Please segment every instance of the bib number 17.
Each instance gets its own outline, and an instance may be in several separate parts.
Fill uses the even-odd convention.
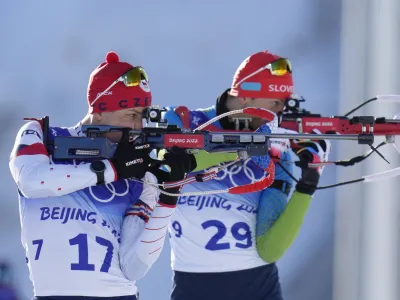
[[[88,239],[87,234],[79,234],[73,238],[69,239],[69,245],[72,247],[77,247],[78,261],[75,263],[71,263],[70,266],[71,270],[76,271],[95,271],[96,268],[94,264],[89,263],[89,256],[90,250],[88,246]],[[100,267],[100,272],[108,273],[111,266],[113,256],[114,248],[112,242],[108,240],[98,236],[96,236],[95,241],[98,246],[103,249],[104,253],[104,259]],[[32,240],[32,245],[37,247],[36,248],[34,260],[39,260],[41,255],[42,248],[44,243],[43,239]],[[96,250],[99,251],[100,249]]]

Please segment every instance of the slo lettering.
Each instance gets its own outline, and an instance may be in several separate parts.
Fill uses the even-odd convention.
[[[272,92],[288,92],[293,93],[294,89],[293,86],[283,85],[276,85],[273,84],[269,85],[269,91]]]

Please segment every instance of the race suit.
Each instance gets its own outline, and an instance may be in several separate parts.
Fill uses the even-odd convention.
[[[233,195],[228,193],[196,196],[179,196],[177,211],[173,214],[169,228],[171,248],[171,265],[174,272],[174,287],[171,300],[194,299],[281,299],[280,285],[277,270],[274,262],[281,257],[293,239],[296,233],[289,234],[283,244],[278,243],[277,235],[282,234],[282,221],[270,236],[267,231],[273,228],[280,216],[284,214],[293,183],[288,174],[277,165],[275,175],[275,183],[269,188],[262,191],[239,195]],[[253,182],[261,179],[264,171],[249,158],[241,163],[220,171],[215,179],[205,182],[194,183],[183,187],[182,193],[224,189]],[[185,125],[171,106],[164,116],[170,124],[176,124],[181,128],[189,126],[193,129],[222,113],[223,98],[217,100],[217,105],[204,109],[198,109],[190,111],[189,123]],[[275,139],[272,146],[280,151],[280,163],[291,173],[292,169],[289,139]],[[311,197],[294,192],[292,197],[298,197],[306,208]],[[296,216],[297,223],[287,225],[285,230],[298,231],[297,222],[301,224],[302,216]],[[222,121],[213,124],[212,130],[228,129]],[[270,248],[276,243],[278,244],[276,249],[265,249],[265,244]],[[293,215],[291,210],[288,215]]]
[[[76,296],[109,297],[135,295],[137,291],[135,280],[142,278],[161,253],[170,216],[175,208],[157,204],[158,194],[148,189],[141,183],[126,179],[116,180],[116,173],[109,160],[103,160],[106,165],[104,185],[96,185],[97,177],[90,169],[90,161],[60,160],[54,161],[43,141],[43,128],[39,122],[33,121],[25,124],[18,132],[10,160],[10,169],[18,188],[22,243],[26,253],[26,258],[34,288],[34,296]],[[48,142],[53,142],[56,136],[84,136],[79,125],[74,127],[49,127]]]

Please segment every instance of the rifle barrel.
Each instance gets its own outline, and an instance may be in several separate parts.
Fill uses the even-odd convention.
[[[321,140],[325,139],[332,140],[359,140],[360,135],[356,134],[341,134],[343,135],[335,134],[303,134],[281,133],[244,133],[218,132],[213,132],[212,135],[217,135],[215,134],[229,136],[252,135],[262,135],[269,138],[277,138],[298,139]]]

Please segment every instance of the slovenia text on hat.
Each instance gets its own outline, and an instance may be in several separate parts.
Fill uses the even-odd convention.
[[[281,76],[272,75],[268,69],[262,71],[247,79],[238,86],[237,85],[242,79],[272,62],[281,58],[280,56],[268,52],[268,51],[264,51],[253,54],[245,59],[238,68],[234,76],[230,92],[231,96],[257,98],[273,98],[285,100],[292,94],[294,93],[293,88],[293,82],[292,75],[288,71],[285,75]]]

